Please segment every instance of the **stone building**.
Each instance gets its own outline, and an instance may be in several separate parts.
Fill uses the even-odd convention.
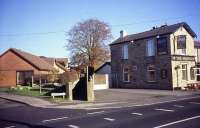
[[[196,71],[196,63],[195,58],[196,54],[194,48],[194,38],[196,38],[196,34],[194,32],[187,23],[184,22],[171,25],[164,25],[160,27],[153,27],[151,30],[135,34],[129,35],[124,31],[120,31],[120,37],[116,40],[110,44],[111,54],[111,60],[112,82],[112,87],[119,88],[143,88],[166,89],[183,88],[189,84],[197,82]]]

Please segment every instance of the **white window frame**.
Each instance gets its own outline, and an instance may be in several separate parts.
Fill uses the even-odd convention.
[[[129,68],[128,67],[124,67],[123,70],[123,82],[130,82],[130,77]],[[126,74],[128,78],[127,79],[126,81],[125,76]],[[127,70],[126,71],[126,69],[127,69]]]
[[[195,71],[193,67],[191,67],[190,70],[190,80],[195,80]]]
[[[182,77],[182,81],[183,80],[187,81],[188,79],[188,73],[187,69],[188,65],[186,64],[181,64]],[[183,77],[183,71],[186,71],[186,79],[184,78]],[[186,68],[183,68],[183,66],[186,66]]]
[[[156,82],[156,72],[155,65],[148,65],[147,68],[147,81],[150,82]],[[149,78],[150,72],[151,72],[154,71],[155,73],[155,80],[151,80],[149,79],[150,77]],[[150,70],[150,68],[151,68],[151,69]]]
[[[156,51],[155,46],[155,40],[153,39],[149,39],[148,41],[147,39],[146,46],[146,56],[155,56],[156,52],[155,49]]]
[[[128,48],[128,44],[124,44],[122,47],[122,59],[128,59],[129,55],[128,50],[129,52]]]

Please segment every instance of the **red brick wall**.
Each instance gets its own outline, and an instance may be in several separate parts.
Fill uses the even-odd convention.
[[[106,84],[106,75],[102,74],[95,74],[94,79],[94,84]]]
[[[34,70],[34,73],[39,71],[36,69],[31,65],[13,53],[14,52],[8,51],[7,53],[0,57],[0,87],[12,86],[16,86],[16,71],[19,70]]]

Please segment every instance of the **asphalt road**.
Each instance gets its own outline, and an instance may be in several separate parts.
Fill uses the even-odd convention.
[[[195,98],[193,99],[189,99],[181,101],[177,101],[152,105],[115,109],[102,109],[96,110],[58,109],[37,108],[0,99],[0,127],[5,128],[22,128],[31,127],[52,128],[56,127],[57,128],[200,128],[200,98]]]

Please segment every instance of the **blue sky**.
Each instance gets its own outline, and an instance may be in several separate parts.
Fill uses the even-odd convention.
[[[154,26],[159,26],[166,23],[171,24],[184,21],[187,22],[196,33],[199,40],[200,32],[200,0],[0,0],[0,54],[11,47],[18,48],[30,52],[34,54],[55,57],[70,57],[67,51],[64,47],[67,43],[65,33],[78,22],[91,18],[96,18],[105,22],[111,25],[112,33],[115,40],[119,35],[119,30],[126,30],[130,34],[144,31],[150,29]]]

